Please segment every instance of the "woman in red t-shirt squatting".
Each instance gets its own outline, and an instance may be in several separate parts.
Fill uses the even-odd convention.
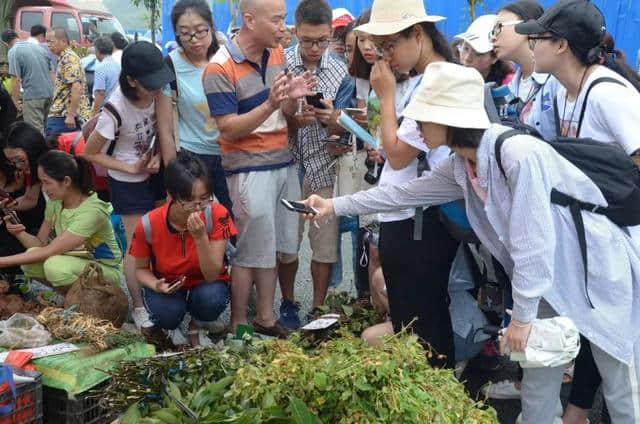
[[[166,167],[164,175],[169,200],[166,204],[151,211],[138,222],[132,240],[130,251],[136,262],[136,278],[141,283],[144,303],[155,326],[165,330],[176,330],[188,311],[192,318],[189,332],[191,345],[204,344],[206,333],[206,323],[215,321],[228,305],[230,293],[229,286],[230,279],[225,260],[225,249],[230,238],[238,233],[226,208],[213,200],[208,170],[199,159],[187,153],[181,153]]]

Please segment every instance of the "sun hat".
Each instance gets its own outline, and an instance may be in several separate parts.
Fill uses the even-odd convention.
[[[152,91],[162,88],[167,84],[175,80],[175,75],[166,64],[163,58],[162,53],[156,46],[146,41],[138,41],[128,45],[124,50],[122,57],[122,72],[127,75],[139,81],[142,86],[147,90]]]
[[[588,0],[560,0],[545,11],[539,19],[516,25],[515,30],[518,34],[530,35],[548,32],[581,46],[588,47],[593,47],[600,44],[606,32],[604,17],[598,7]]]
[[[337,8],[332,10],[332,28],[338,28],[345,27],[354,20],[354,16],[345,8]]]
[[[404,111],[402,116],[420,122],[431,122],[449,126],[463,128],[486,129],[491,125],[484,107],[484,80],[478,71],[473,68],[446,62],[433,62],[426,67],[422,81],[414,97]]]
[[[435,23],[444,20],[443,16],[428,15],[424,5],[423,0],[375,0],[372,6],[370,21],[355,28],[355,31],[381,36],[390,35],[395,34],[418,23],[427,22]]]
[[[495,25],[498,16],[493,14],[487,14],[479,17],[471,23],[466,32],[456,35],[454,39],[462,40],[468,43],[477,53],[482,54],[490,52],[493,50],[493,44],[490,39],[490,34]]]

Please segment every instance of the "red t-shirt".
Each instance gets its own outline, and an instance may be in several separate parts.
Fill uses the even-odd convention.
[[[200,268],[195,241],[189,232],[179,233],[169,227],[167,216],[170,204],[168,201],[166,204],[148,213],[151,226],[153,253],[154,258],[153,271],[155,275],[170,282],[184,275],[187,277],[184,287],[190,288],[205,281]],[[227,240],[233,236],[237,235],[237,229],[226,208],[218,203],[211,203],[211,210],[213,227],[208,240]],[[135,257],[142,258],[151,256],[151,248],[146,241],[141,219],[136,226],[132,240],[129,253]],[[229,282],[230,278],[225,264],[217,280]],[[206,223],[204,211],[200,214],[202,221]]]

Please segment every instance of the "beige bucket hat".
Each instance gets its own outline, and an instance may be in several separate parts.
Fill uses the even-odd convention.
[[[425,8],[423,0],[375,0],[372,6],[370,22],[359,26],[353,30],[373,35],[382,36],[395,34],[418,23],[427,22],[435,23],[444,20],[443,16],[428,15]]]
[[[428,65],[420,85],[414,97],[404,111],[403,115],[418,122],[431,122],[454,127],[463,128],[486,129],[491,125],[484,107],[484,80],[478,71],[473,68],[445,62],[436,62]]]

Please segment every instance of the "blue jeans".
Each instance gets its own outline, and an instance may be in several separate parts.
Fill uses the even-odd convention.
[[[204,165],[209,169],[213,193],[220,204],[221,203],[232,215],[232,204],[229,193],[226,180],[225,172],[221,164],[221,155],[212,155],[200,154],[189,152],[189,153],[203,161]]]
[[[53,134],[59,134],[63,133],[79,131],[81,130],[81,125],[76,117],[76,128],[68,128],[65,123],[65,117],[47,117],[46,124],[44,132],[45,137],[49,136]]]
[[[230,291],[227,283],[218,281],[216,282],[204,282],[190,289],[184,289],[172,294],[163,294],[147,288],[142,288],[143,301],[153,323],[162,329],[173,330],[179,326],[187,312],[197,321],[208,322],[215,321],[226,308],[230,298]]]

